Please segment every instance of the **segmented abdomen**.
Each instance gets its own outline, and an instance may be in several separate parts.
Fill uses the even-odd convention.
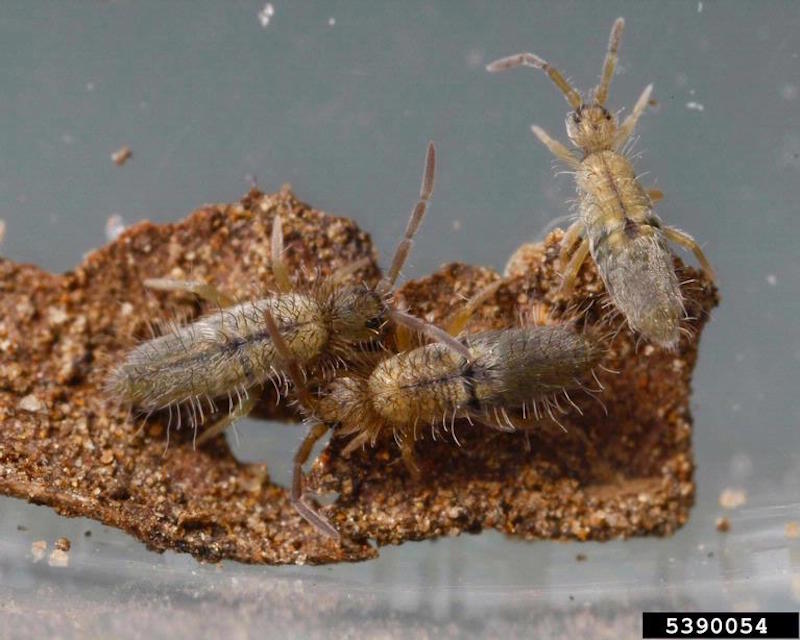
[[[680,321],[684,314],[683,303],[678,280],[674,270],[671,253],[661,230],[661,222],[653,211],[649,198],[637,180],[631,164],[624,156],[610,150],[589,155],[583,162],[577,176],[581,217],[590,248],[590,252],[613,303],[626,318],[631,328],[659,345],[669,348],[674,347],[679,337]]]
[[[471,396],[470,382],[466,374],[467,361],[461,356],[439,342],[396,355],[379,363],[369,377],[367,383],[370,402],[382,419],[393,425],[413,424],[420,420],[428,422],[434,419],[440,419],[454,409],[469,404]]]
[[[124,362],[110,375],[109,392],[124,403],[146,410],[158,409],[194,398],[221,398],[264,383],[280,372],[275,350],[264,322],[264,309],[270,308],[284,338],[301,363],[309,362],[318,356],[327,342],[327,332],[319,322],[320,316],[315,300],[297,293],[240,304],[209,314],[169,334],[144,342],[129,353]]]
[[[581,382],[599,362],[603,354],[603,348],[592,334],[576,332],[571,326],[554,325],[514,329],[477,334],[467,339],[467,344],[476,356],[472,378],[478,407],[484,409],[498,407],[517,408],[566,389],[572,389],[581,386]]]
[[[601,151],[590,155],[585,158],[576,174],[576,183],[579,194],[579,204],[581,219],[589,233],[609,232],[615,229],[623,228],[628,220],[635,222],[644,222],[652,213],[652,207],[649,197],[639,183],[631,164],[624,156],[612,151]]]
[[[626,239],[620,248],[613,249],[612,239],[598,246],[595,252],[595,261],[613,303],[626,318],[632,330],[639,332],[648,339],[665,348],[674,348],[680,336],[680,321],[685,315],[680,285],[675,271],[671,254],[661,231],[655,227],[640,224],[635,237]]]
[[[565,326],[544,326],[484,332],[464,338],[474,357],[471,363],[444,345],[435,343],[387,359],[376,367],[368,381],[370,396],[375,408],[388,423],[396,425],[440,420],[446,416],[484,413],[494,408],[518,408],[562,390],[580,386],[580,379],[589,374],[602,355],[602,349],[593,339]]]

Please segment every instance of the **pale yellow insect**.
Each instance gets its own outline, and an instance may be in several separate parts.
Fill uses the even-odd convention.
[[[292,364],[289,346],[281,346],[283,340],[276,322],[269,319],[273,342],[287,359],[286,369],[294,379],[294,387],[312,426],[295,459],[292,498],[303,516],[326,536],[335,530],[327,520],[303,501],[302,468],[317,440],[331,428],[335,436],[351,438],[343,454],[368,444],[373,445],[382,434],[392,433],[411,475],[418,477],[420,472],[415,460],[414,448],[418,435],[430,428],[434,440],[440,428],[457,442],[456,425],[460,419],[506,431],[529,428],[546,416],[558,424],[555,412],[566,413],[559,401],[559,397],[580,412],[567,390],[582,388],[605,352],[601,341],[591,333],[579,333],[569,324],[522,327],[476,333],[459,338],[468,353],[455,349],[448,343],[436,342],[401,352],[383,359],[376,364],[366,363],[363,369],[353,368],[323,387],[318,397],[308,391],[297,366]],[[498,285],[493,285],[477,296],[445,325],[450,335],[459,334],[470,314]]]
[[[680,321],[685,315],[682,294],[666,241],[672,241],[692,251],[708,275],[713,279],[713,271],[701,248],[689,234],[663,224],[653,210],[653,201],[660,199],[660,192],[645,190],[638,181],[633,167],[625,154],[625,147],[650,100],[652,84],[645,88],[629,115],[619,125],[615,116],[604,107],[618,58],[618,52],[624,25],[624,18],[618,18],[612,28],[600,83],[586,102],[557,69],[535,54],[523,52],[488,64],[487,71],[494,72],[524,66],[542,69],[563,93],[573,110],[566,118],[567,136],[583,155],[579,157],[536,125],[531,128],[537,138],[575,172],[578,195],[579,218],[567,230],[562,243],[563,258],[575,249],[563,272],[565,291],[571,287],[583,262],[591,254],[612,301],[625,317],[632,329],[665,348],[675,348],[680,334]]]
[[[283,238],[280,218],[276,216],[272,229],[272,266],[278,289],[276,293],[257,300],[238,303],[209,284],[160,278],[146,281],[148,288],[169,291],[189,291],[215,305],[218,309],[185,326],[141,344],[127,354],[123,362],[111,372],[107,388],[112,397],[148,415],[161,410],[169,411],[168,433],[174,419],[179,429],[186,413],[193,429],[204,423],[208,414],[215,422],[205,430],[200,440],[210,438],[252,410],[262,387],[271,383],[279,390],[285,387],[285,374],[264,319],[267,312],[274,319],[293,358],[309,377],[315,377],[349,359],[366,344],[380,341],[388,323],[399,323],[424,331],[430,330],[439,339],[450,339],[455,348],[465,349],[462,345],[394,307],[392,303],[392,290],[411,248],[414,236],[423,220],[434,185],[435,167],[435,147],[430,143],[427,153],[420,198],[413,210],[403,238],[398,245],[388,274],[375,288],[362,284],[346,284],[342,281],[365,263],[349,265],[320,286],[298,290],[292,283],[282,258]]]

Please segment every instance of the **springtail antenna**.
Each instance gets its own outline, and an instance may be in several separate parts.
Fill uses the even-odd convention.
[[[603,66],[601,81],[597,88],[595,95],[595,100],[597,104],[604,105],[607,99],[609,89],[618,60],[618,52],[625,23],[624,18],[620,17],[613,24],[609,39],[608,47]]]
[[[519,66],[523,66],[540,69],[544,70],[550,78],[562,92],[572,108],[577,110],[583,103],[582,97],[569,83],[564,77],[559,70],[535,54],[526,52],[512,55],[495,61],[486,66],[488,72],[495,72],[508,70]]]
[[[426,155],[425,166],[419,199],[413,210],[408,222],[404,235],[397,247],[387,276],[379,283],[379,288],[385,292],[390,291],[394,286],[402,268],[406,261],[413,245],[413,239],[426,215],[428,203],[433,193],[435,179],[436,150],[433,142],[429,142]]]

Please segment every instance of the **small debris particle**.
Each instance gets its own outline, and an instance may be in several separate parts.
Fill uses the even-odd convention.
[[[121,214],[115,213],[110,215],[106,222],[105,229],[105,234],[107,241],[112,242],[118,238],[125,229],[125,224]]]
[[[4,220],[0,219],[0,243],[1,245],[5,236],[6,228],[6,224]]]
[[[88,537],[87,538],[92,536],[92,531],[90,530],[86,530],[84,533],[84,537]]]
[[[701,103],[693,101],[691,101],[686,103],[686,107],[687,109],[702,112],[704,111],[704,105]]]
[[[262,28],[266,28],[270,23],[271,19],[274,14],[274,8],[271,3],[267,3],[258,14],[258,18]]]
[[[19,531],[23,532],[28,530],[28,529],[25,525],[19,524],[18,524],[16,528]]]
[[[47,542],[44,540],[39,540],[31,543],[31,553],[34,562],[39,562],[44,558],[47,548]]]
[[[702,13],[703,11],[703,3],[704,2],[700,1],[697,6],[697,13]]]
[[[63,308],[59,307],[49,307],[47,311],[48,319],[51,324],[56,326],[64,324],[67,321],[69,317],[67,313]]]
[[[790,101],[795,100],[798,96],[799,91],[797,85],[791,83],[787,83],[782,87],[781,92],[783,99]]]
[[[578,553],[575,557],[576,561],[580,562],[584,562],[588,559],[586,554],[582,553]]]
[[[68,538],[64,537],[60,537],[55,541],[54,545],[55,549],[57,549],[66,552],[70,550],[71,546],[71,542]]]
[[[726,533],[730,531],[731,527],[730,520],[726,517],[719,517],[716,521],[716,528],[718,532],[722,533]]]
[[[111,464],[114,460],[114,453],[110,450],[105,450],[101,456],[100,460],[102,464],[106,465]]]
[[[132,150],[127,146],[123,146],[112,153],[111,156],[112,161],[118,166],[123,166],[132,156]]]
[[[452,228],[454,231],[458,231],[462,229],[462,224],[460,220],[456,219],[455,218],[452,222]]]
[[[774,274],[768,274],[765,279],[768,285],[775,287],[777,284],[777,276]]]
[[[795,539],[800,538],[800,524],[796,521],[788,521],[785,526],[785,534],[786,538],[791,539]]]
[[[336,22],[336,20],[334,17],[330,17],[328,20],[328,25],[331,27],[335,26]]]
[[[719,497],[719,505],[725,509],[735,509],[744,505],[747,501],[746,491],[728,488],[723,490]]]
[[[40,399],[33,394],[30,394],[25,396],[20,400],[18,405],[19,409],[32,413],[38,413],[44,409],[44,405]]]
[[[61,567],[61,568],[69,566],[69,555],[66,551],[56,548],[51,553],[48,559],[48,565],[52,567]]]

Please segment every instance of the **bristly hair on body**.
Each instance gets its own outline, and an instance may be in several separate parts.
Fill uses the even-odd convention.
[[[303,380],[298,366],[286,367],[310,426],[309,434],[295,461],[293,500],[302,504],[304,516],[321,531],[328,533],[334,528],[324,517],[303,502],[302,468],[315,442],[330,428],[336,437],[351,439],[342,451],[346,456],[359,447],[374,445],[383,436],[393,436],[409,471],[414,478],[421,474],[415,458],[415,443],[429,429],[434,441],[443,431],[457,443],[456,424],[463,420],[503,431],[529,430],[547,419],[561,426],[556,415],[581,410],[568,394],[571,389],[587,389],[586,383],[605,354],[605,339],[591,330],[579,332],[575,323],[539,324],[460,335],[472,312],[502,282],[495,282],[472,298],[463,310],[457,311],[445,323],[443,331],[457,338],[463,349],[455,349],[448,340],[399,350],[395,353],[373,354],[312,391]],[[267,324],[273,334],[273,343],[289,356],[289,350],[274,319],[269,318]]]
[[[435,147],[429,143],[420,194],[386,276],[375,286],[346,281],[368,261],[355,261],[318,284],[307,286],[293,284],[283,259],[283,234],[280,216],[274,216],[271,232],[272,268],[278,291],[259,299],[238,302],[206,283],[155,277],[144,282],[152,290],[191,292],[215,307],[216,311],[135,347],[109,375],[106,393],[146,416],[158,411],[169,411],[168,432],[174,417],[178,427],[186,418],[195,430],[212,414],[214,423],[204,429],[198,443],[215,435],[252,410],[261,389],[272,383],[280,395],[285,395],[286,377],[283,363],[265,323],[265,314],[273,317],[304,379],[325,379],[340,364],[386,337],[389,325],[406,325],[425,332],[427,326],[393,306],[393,290],[425,214],[435,184]],[[464,346],[453,340],[456,349]]]
[[[578,196],[579,217],[566,231],[562,244],[564,291],[570,290],[583,262],[591,255],[612,301],[625,317],[631,329],[663,348],[675,349],[681,333],[680,323],[685,317],[683,298],[668,246],[669,240],[692,251],[709,277],[713,279],[713,271],[701,248],[690,235],[675,228],[664,225],[652,207],[662,196],[660,191],[642,187],[626,152],[637,122],[651,100],[652,84],[645,88],[628,116],[621,122],[605,106],[617,62],[624,21],[618,17],[612,28],[600,83],[585,101],[557,69],[534,53],[520,53],[493,62],[487,66],[487,71],[494,72],[525,66],[543,70],[563,93],[572,109],[566,117],[567,134],[572,144],[583,153],[579,157],[536,125],[531,126],[534,135],[575,174]]]

